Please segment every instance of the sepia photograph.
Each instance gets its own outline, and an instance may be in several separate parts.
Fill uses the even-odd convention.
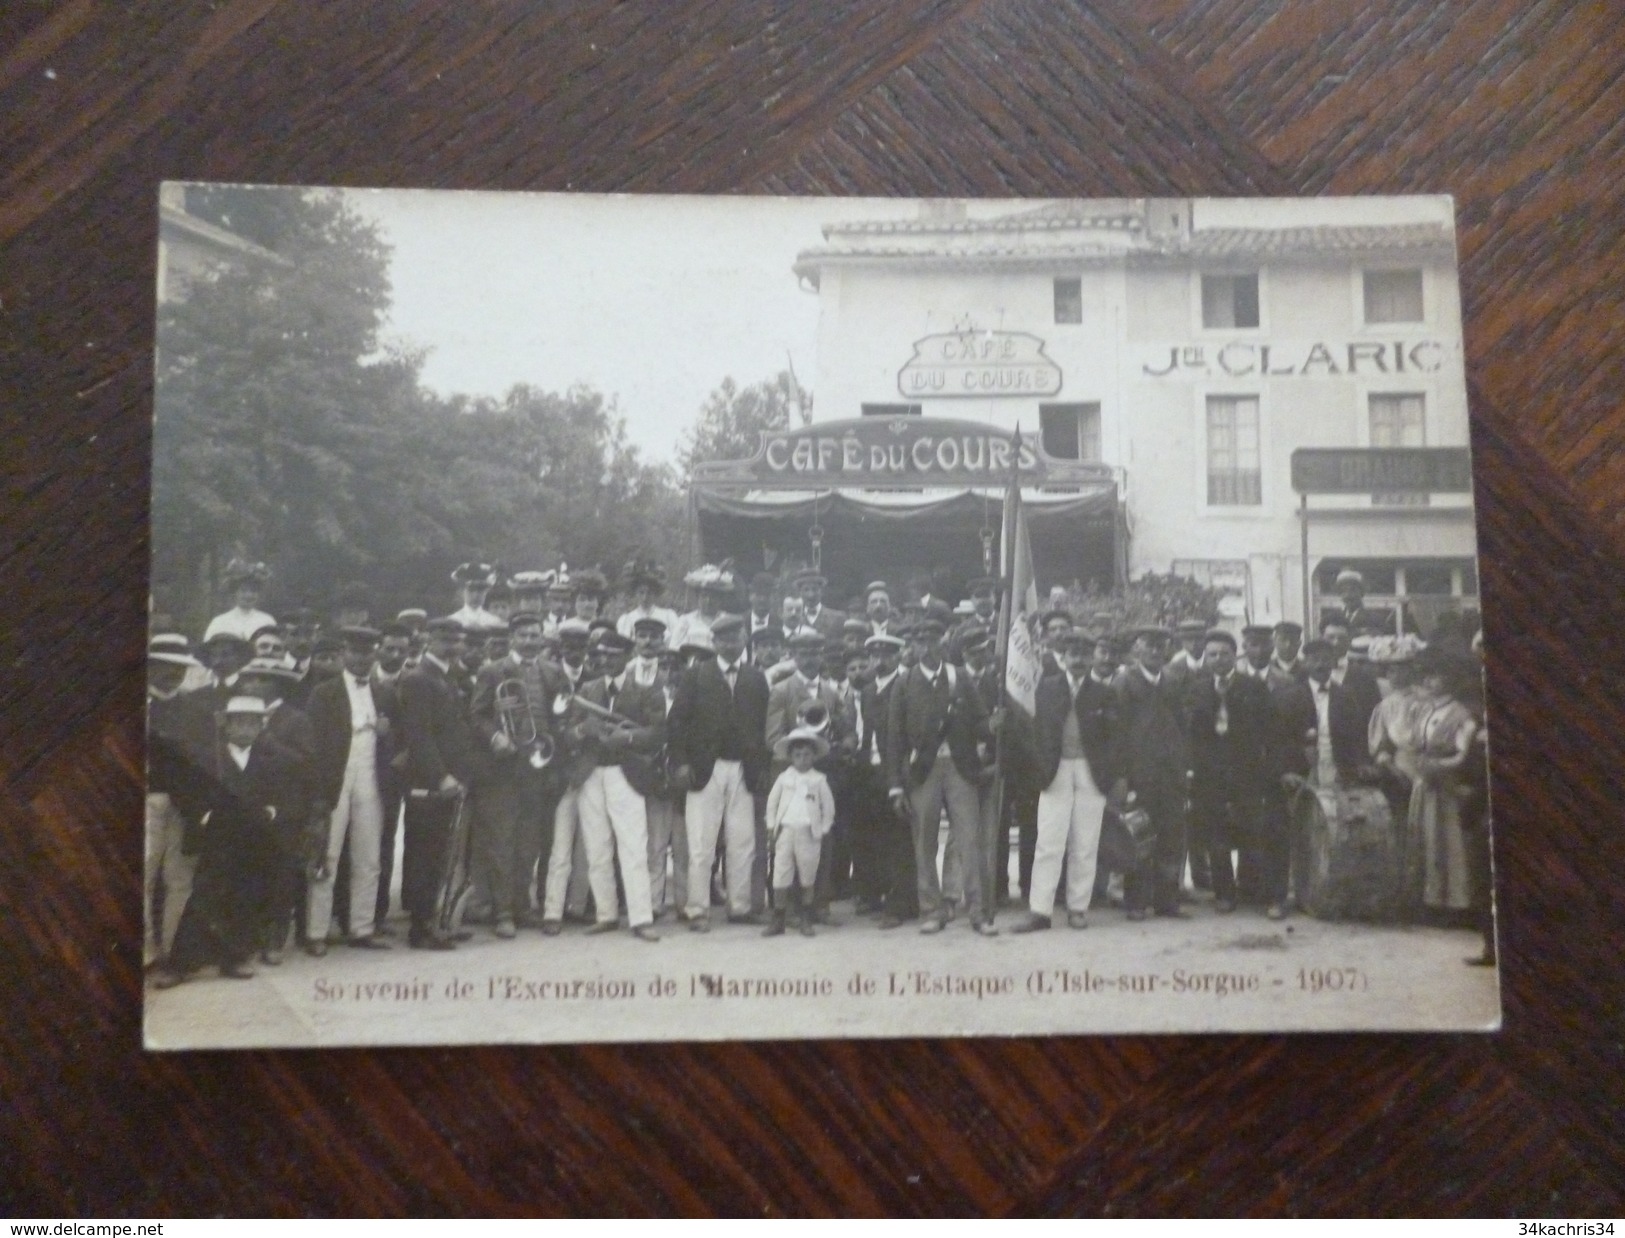
[[[1241,199],[887,199],[493,193],[171,183],[160,187],[147,722],[144,1044],[151,1049],[1264,1031],[1495,1031],[1500,1025],[1476,530],[1453,204],[1448,197]]]

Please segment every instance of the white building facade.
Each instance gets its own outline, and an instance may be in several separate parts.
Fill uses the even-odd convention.
[[[1015,207],[1009,202],[932,202],[899,210],[897,218],[829,226],[823,245],[800,253],[794,268],[804,288],[820,297],[815,421],[902,415],[970,420],[1035,434],[1048,457],[1107,465],[1121,502],[1119,560],[1130,576],[1172,571],[1229,589],[1228,614],[1264,621],[1316,617],[1341,567],[1361,570],[1374,605],[1397,599],[1426,627],[1440,611],[1478,605],[1471,493],[1412,489],[1406,480],[1377,476],[1369,493],[1302,495],[1293,489],[1292,454],[1302,448],[1468,447],[1468,421],[1452,213],[1448,198],[1267,201],[1166,199],[1062,202]],[[1041,586],[1073,584],[1038,563]],[[1307,521],[1309,589],[1302,574]]]

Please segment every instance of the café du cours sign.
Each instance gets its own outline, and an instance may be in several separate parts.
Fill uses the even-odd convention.
[[[892,415],[823,422],[792,430],[762,432],[759,448],[748,460],[697,463],[693,474],[697,483],[767,489],[811,489],[949,487],[1000,487],[1008,484],[1015,470],[1024,486],[1091,486],[1113,481],[1109,466],[1053,458],[1044,453],[1034,434],[1024,433],[1018,447],[1010,431],[983,422],[935,417]]]
[[[1052,396],[1061,390],[1062,374],[1058,365],[1043,353],[1044,343],[1039,337],[1023,332],[969,329],[926,336],[915,342],[912,356],[898,372],[898,389],[903,396],[919,399],[930,398],[1018,396]]]

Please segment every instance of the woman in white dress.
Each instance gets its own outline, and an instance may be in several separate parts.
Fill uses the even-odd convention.
[[[1406,912],[1413,912],[1421,906],[1424,874],[1422,840],[1409,815],[1410,801],[1418,776],[1422,745],[1420,724],[1431,703],[1423,698],[1413,662],[1423,647],[1413,638],[1386,637],[1372,643],[1369,656],[1374,669],[1386,679],[1387,693],[1372,714],[1369,726],[1369,750],[1380,775],[1380,783],[1390,808],[1399,847],[1400,901]]]

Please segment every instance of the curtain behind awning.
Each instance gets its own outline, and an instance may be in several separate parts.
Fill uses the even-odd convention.
[[[822,532],[822,569],[831,582],[831,601],[847,599],[871,579],[886,579],[899,586],[907,575],[945,568],[961,582],[982,573],[982,528],[992,530],[994,563],[1003,511],[1003,491],[796,491],[720,492],[696,487],[693,498],[703,556],[711,562],[730,557],[747,572],[763,568],[776,571],[780,562],[810,559],[810,533],[815,523]],[[1115,580],[1119,523],[1116,487],[1107,485],[1083,493],[1023,492],[1040,588],[1093,581],[1109,588]]]
[[[858,493],[839,491],[814,494],[803,492],[759,492],[737,497],[697,488],[696,501],[699,512],[741,520],[773,521],[804,520],[810,525],[815,513],[821,522],[830,517],[892,521],[938,521],[972,516],[979,521],[986,509],[996,524],[1002,518],[1003,492],[984,494],[970,491],[936,494],[929,492]],[[1117,504],[1115,486],[1080,494],[1055,494],[1038,491],[1022,493],[1031,525],[1102,521],[1107,528],[1114,522]]]

